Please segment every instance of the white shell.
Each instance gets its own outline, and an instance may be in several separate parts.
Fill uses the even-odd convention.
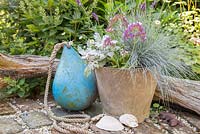
[[[138,121],[136,117],[134,115],[130,114],[124,114],[122,115],[121,115],[119,119],[121,123],[129,127],[133,128],[138,126]]]
[[[109,116],[103,116],[105,117],[101,118],[99,122],[97,122],[96,127],[99,127],[97,128],[105,130],[110,131],[120,131],[124,129],[124,127],[116,118]]]

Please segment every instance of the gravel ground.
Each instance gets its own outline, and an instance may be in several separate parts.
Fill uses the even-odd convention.
[[[0,104],[2,108],[4,104],[6,106],[5,107],[9,109],[7,113],[5,114],[1,114],[0,117],[0,124],[4,124],[4,128],[0,128],[0,134],[8,133],[6,129],[13,129],[14,133],[23,134],[59,134],[59,133],[54,130],[52,125],[52,121],[50,120],[46,114],[46,112],[43,108],[43,99],[38,99],[34,100],[28,99],[25,100],[17,98],[13,98],[1,104]],[[126,127],[123,131],[117,132],[110,132],[101,130],[95,127],[95,123],[91,124],[89,130],[94,133],[97,134],[152,134],[168,134],[166,133],[173,134],[192,134],[199,133],[200,127],[197,123],[200,123],[200,116],[191,114],[191,116],[186,115],[185,117],[183,113],[179,114],[176,114],[177,119],[182,123],[182,127],[171,127],[167,124],[162,122],[161,120],[156,117],[148,119],[143,123],[138,125],[140,126],[138,127],[133,129]],[[87,110],[85,112],[93,116],[97,115],[102,113],[102,108],[100,104],[93,104],[93,106]],[[53,100],[54,99],[50,99],[49,104],[53,108],[56,113],[54,114],[58,115],[62,116],[69,113],[58,106],[56,104]],[[88,124],[78,124],[79,126],[84,127]],[[190,119],[186,119],[187,117],[191,117]],[[10,113],[9,115],[9,111],[10,109]]]

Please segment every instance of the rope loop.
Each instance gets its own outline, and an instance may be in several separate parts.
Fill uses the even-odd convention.
[[[53,120],[53,127],[58,131],[65,134],[70,134],[74,133],[81,134],[93,134],[87,130],[83,128],[72,125],[69,123],[87,123],[91,120],[90,116],[85,114],[67,115],[63,117],[61,117],[55,116],[53,112],[52,112],[50,107],[48,107],[48,96],[50,84],[51,79],[52,75],[52,67],[57,54],[60,49],[66,45],[70,50],[71,46],[70,42],[64,42],[60,43],[57,43],[54,47],[53,52],[52,50],[51,56],[49,61],[48,74],[45,90],[44,101],[44,107],[47,112],[48,116]],[[57,121],[59,121],[62,123],[57,124]]]

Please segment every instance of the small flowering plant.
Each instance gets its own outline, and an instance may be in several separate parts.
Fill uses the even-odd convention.
[[[87,48],[85,49],[80,48],[82,47],[78,47],[78,50],[81,55],[82,55],[82,59],[86,60],[88,63],[88,65],[85,71],[86,71],[86,75],[87,74],[92,70],[99,67],[108,66],[119,67],[123,66],[122,63],[116,63],[115,58],[120,58],[116,55],[121,55],[123,59],[124,58],[127,57],[120,52],[122,52],[124,51],[122,47],[117,40],[113,40],[109,35],[104,35],[102,38],[99,33],[95,33],[94,35],[94,39],[89,39],[87,42]]]
[[[139,15],[135,20],[132,16],[129,21],[125,16],[121,14],[117,14],[111,19],[109,24],[106,30],[104,35],[100,35],[99,33],[95,33],[93,39],[89,39],[85,48],[78,47],[78,50],[84,60],[88,61],[88,65],[84,73],[88,74],[92,70],[99,67],[105,67],[124,68],[133,69],[138,67],[150,71],[158,76],[163,75],[173,75],[177,77],[187,76],[190,72],[189,68],[179,60],[179,56],[183,54],[180,50],[176,48],[178,42],[176,36],[168,34],[161,30],[159,25],[155,24],[155,20],[144,18],[140,19]]]
[[[144,28],[140,22],[131,23],[129,24],[125,17],[122,15],[117,15],[111,19],[111,23],[110,24],[106,30],[106,34],[102,36],[98,33],[94,33],[94,39],[88,39],[86,49],[82,49],[80,46],[78,49],[79,53],[82,55],[82,59],[85,59],[88,63],[88,67],[86,68],[86,72],[90,72],[89,71],[99,67],[107,66],[111,66],[117,68],[122,68],[127,67],[127,62],[130,56],[132,43],[136,45],[139,41],[144,42],[146,38],[146,36]],[[122,23],[122,27],[118,29],[114,29],[114,24],[118,22],[119,21],[123,22]],[[113,34],[117,32],[117,35]]]

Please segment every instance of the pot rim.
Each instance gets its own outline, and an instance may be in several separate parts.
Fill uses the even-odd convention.
[[[128,71],[138,71],[136,70],[141,71],[147,71],[151,72],[149,70],[144,68],[139,67],[133,68],[135,69],[125,68],[120,68],[106,67],[97,67],[99,68],[95,68],[95,70],[100,70],[98,69],[102,70],[100,69],[114,70]]]

